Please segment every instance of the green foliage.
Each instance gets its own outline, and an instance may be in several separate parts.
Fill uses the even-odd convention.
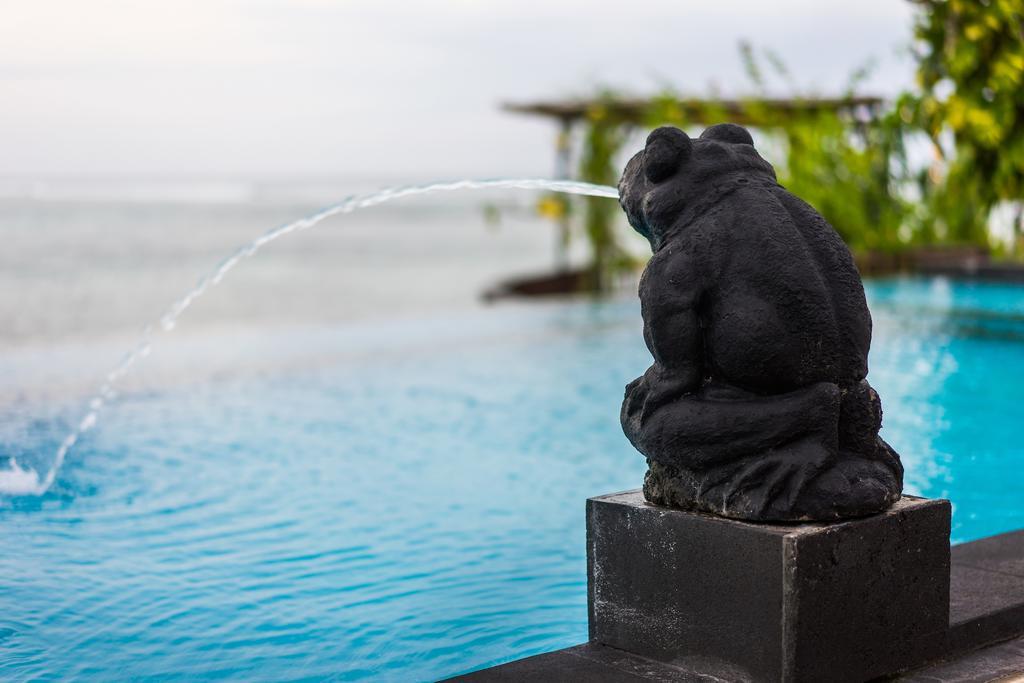
[[[895,108],[902,123],[921,129],[931,138],[936,152],[936,164],[919,178],[927,211],[923,214],[932,232],[955,241],[986,243],[989,213],[997,202],[1024,198],[1024,0],[919,0],[922,9],[917,16],[915,27],[918,91],[902,95]],[[1018,237],[1021,229],[1019,208],[1016,228]]]
[[[740,110],[727,110],[713,99],[690,98],[668,90],[651,99],[640,114],[616,115],[615,94],[604,90],[588,112],[579,175],[585,181],[614,185],[619,174],[620,152],[633,128],[670,124],[692,129],[730,120],[753,128],[762,151],[781,150],[773,159],[781,184],[817,208],[855,251],[894,252],[913,246],[949,243],[989,246],[988,222],[993,206],[1002,201],[1017,201],[1017,235],[1022,229],[1024,186],[1024,0],[915,0],[921,7],[915,26],[918,88],[900,96],[888,110],[859,107],[814,107],[808,96],[792,96],[787,107],[767,97],[766,72],[783,80],[789,92],[799,92],[786,67],[775,54],[767,52],[758,57],[748,43],[739,47],[755,95],[742,101]],[[603,275],[630,263],[616,241],[613,226],[619,212],[611,201],[589,198],[585,203],[584,222],[596,272]],[[922,169],[909,168],[904,140],[923,135],[932,140],[937,163]],[[851,99],[870,69],[866,66],[852,73],[844,96]],[[906,198],[915,189],[915,201]]]
[[[741,50],[748,74],[759,96],[747,100],[744,109],[751,126],[762,130],[766,137],[782,137],[785,158],[776,165],[780,183],[812,205],[830,222],[852,249],[891,252],[915,242],[917,235],[899,231],[911,209],[898,190],[907,169],[901,128],[895,121],[866,110],[867,105],[837,109],[813,108],[808,96],[794,95],[791,108],[774,107],[765,95],[766,78],[752,47],[742,43]],[[787,81],[790,92],[798,92],[782,60],[772,52],[766,52],[765,57],[778,76]],[[871,72],[868,65],[852,73],[842,97],[852,100],[860,83]]]
[[[604,91],[587,112],[587,127],[585,133],[579,173],[581,179],[591,183],[615,186],[618,181],[619,170],[616,164],[617,155],[628,137],[629,127],[626,122],[614,116],[609,105],[614,98],[612,93]],[[615,203],[602,198],[586,197],[585,202],[584,228],[592,250],[592,272],[596,289],[602,290],[608,286],[610,278],[614,273],[635,265],[633,260],[621,246],[616,238],[614,226],[619,214],[619,208]]]
[[[689,98],[667,90],[651,99],[640,116],[625,120],[614,117],[614,94],[605,90],[588,115],[579,174],[584,181],[614,185],[618,177],[619,152],[637,123],[647,128],[668,124],[682,127],[705,126],[738,118],[747,126],[760,130],[762,136],[775,138],[786,154],[776,165],[780,181],[823,213],[853,248],[893,251],[908,241],[898,230],[910,208],[897,192],[892,168],[903,169],[903,149],[898,127],[875,117],[852,118],[852,114],[800,106],[802,99],[796,98],[793,107],[779,107],[762,93],[742,101],[742,112],[728,111],[717,101]],[[612,226],[619,212],[612,203],[599,199],[589,199],[584,219],[598,271],[630,263],[615,257],[622,253],[615,241]],[[766,90],[762,70],[749,45],[740,46],[752,81],[759,93]],[[767,61],[778,74],[789,78],[782,62],[770,53]]]

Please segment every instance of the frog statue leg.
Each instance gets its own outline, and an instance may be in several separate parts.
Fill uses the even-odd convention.
[[[849,425],[842,424],[844,415],[869,411],[871,406],[851,404],[874,393],[865,381],[844,392],[837,384],[821,382],[781,395],[724,398],[721,391],[703,390],[650,402],[656,380],[650,373],[628,385],[621,415],[625,433],[636,448],[648,458],[649,469],[644,486],[645,497],[652,502],[687,509],[695,509],[740,519],[785,521],[839,519],[856,509],[861,515],[887,508],[902,488],[902,470],[888,445],[877,436],[877,427],[864,433],[859,413]]]

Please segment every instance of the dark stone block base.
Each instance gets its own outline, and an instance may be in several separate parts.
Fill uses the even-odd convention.
[[[830,524],[754,524],[651,505],[635,491],[588,500],[588,546],[590,630],[591,641],[734,681],[859,681],[911,668],[937,657],[944,649],[949,613],[949,503],[904,497],[891,510],[871,517]]]

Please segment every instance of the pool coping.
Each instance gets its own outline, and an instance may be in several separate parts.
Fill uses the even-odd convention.
[[[981,683],[1024,673],[1024,529],[956,545],[951,548],[949,629],[942,659],[888,679],[908,683],[918,682]],[[447,680],[469,682],[581,680],[594,681],[721,681],[714,677],[589,641],[572,647],[517,660],[463,675]]]

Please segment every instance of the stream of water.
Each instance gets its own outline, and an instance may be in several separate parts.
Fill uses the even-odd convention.
[[[77,425],[62,441],[49,468],[43,475],[31,467],[22,467],[12,456],[9,469],[0,471],[0,495],[42,495],[51,487],[68,453],[83,435],[94,426],[103,410],[116,396],[116,386],[139,361],[150,354],[155,335],[172,331],[183,313],[208,290],[218,284],[242,261],[253,256],[266,245],[290,234],[310,229],[331,217],[417,195],[463,190],[518,189],[612,198],[618,198],[617,188],[574,181],[536,179],[491,179],[487,180],[466,180],[394,187],[363,195],[353,195],[306,216],[273,229],[244,245],[220,262],[214,270],[201,278],[195,286],[170,306],[157,323],[146,327],[138,342],[106,376],[96,392],[89,401],[86,412]]]

